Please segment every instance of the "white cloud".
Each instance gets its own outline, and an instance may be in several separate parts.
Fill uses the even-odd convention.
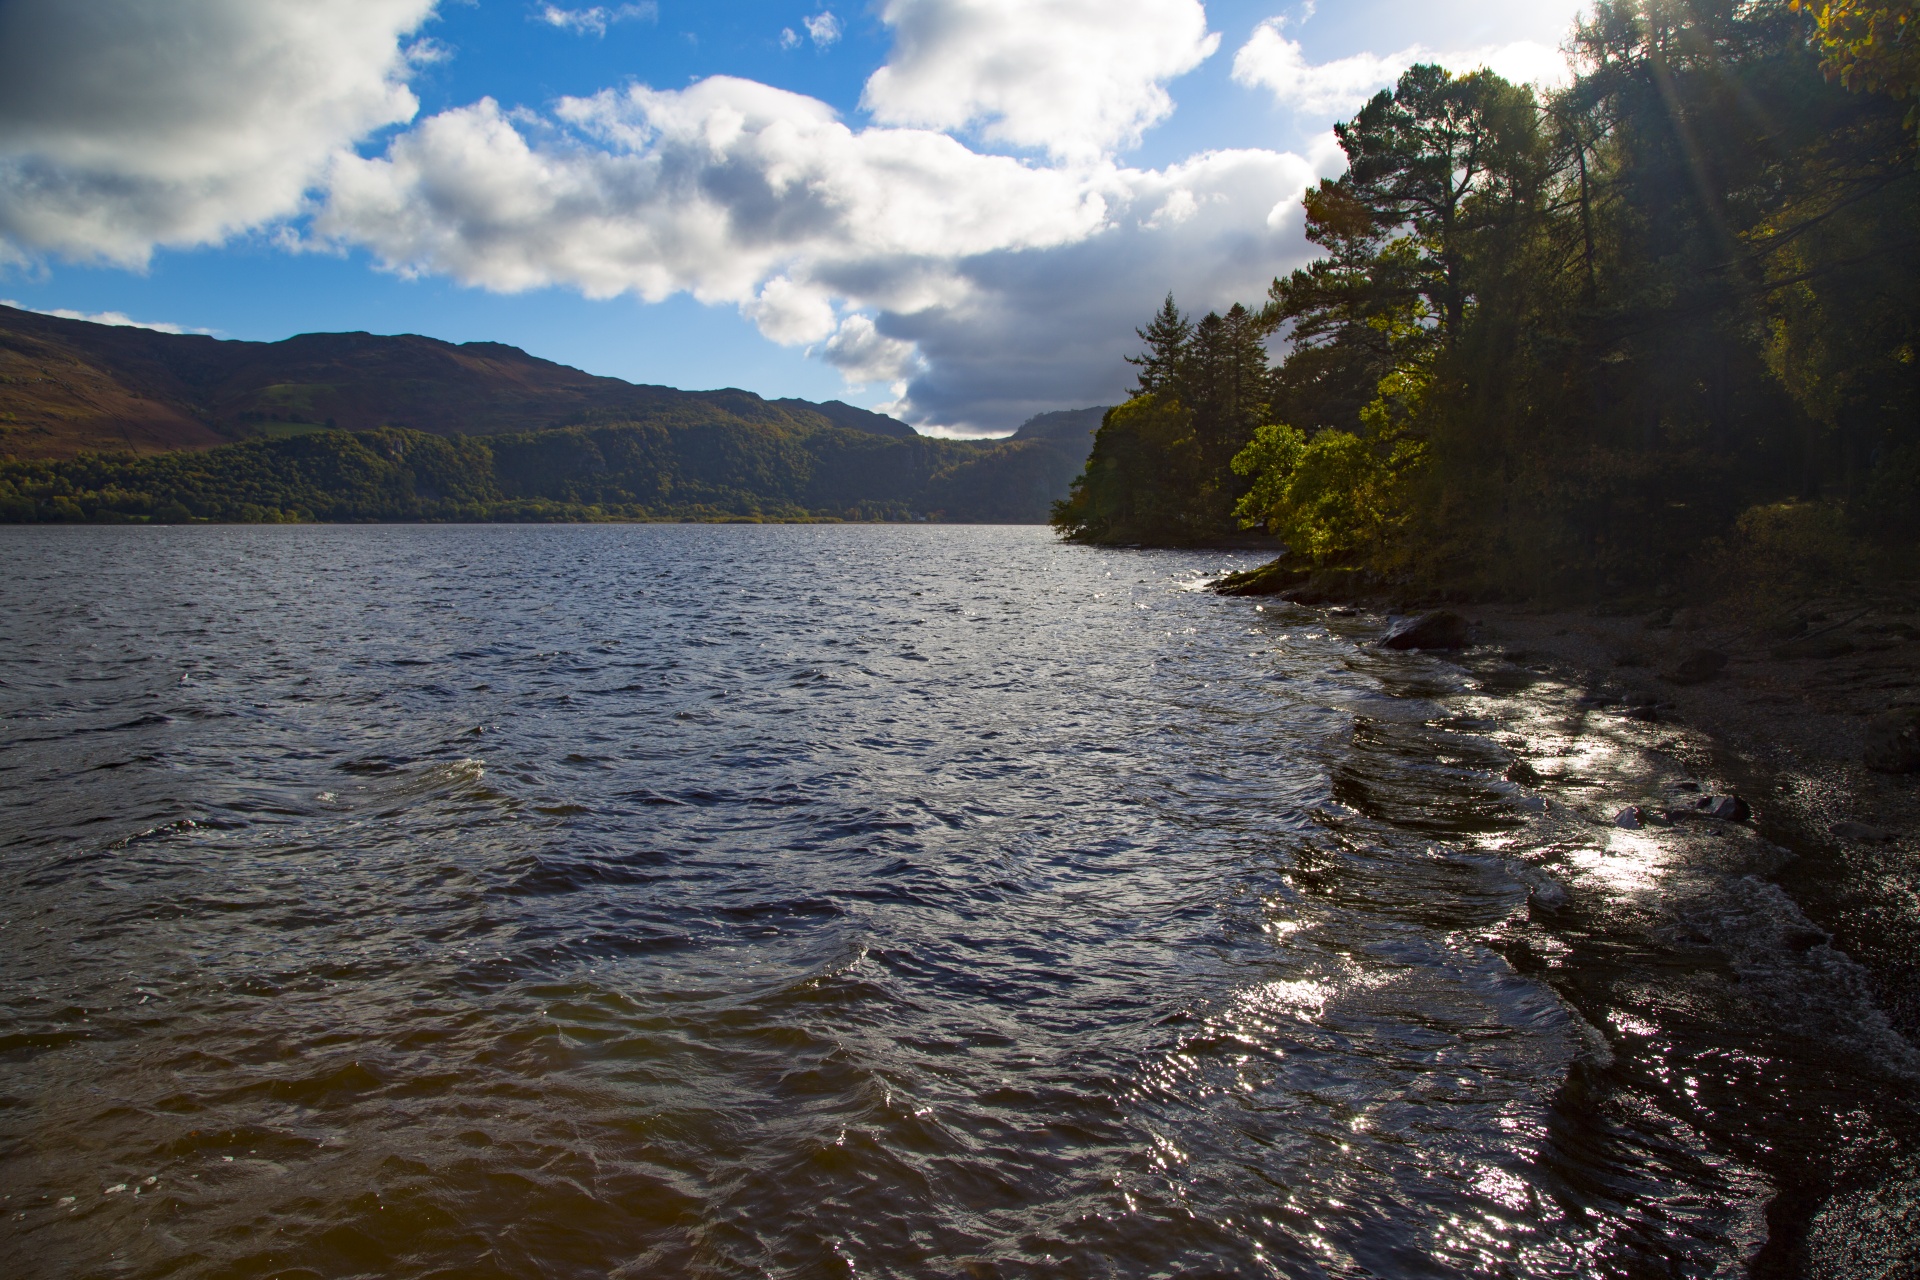
[[[1259,299],[1272,275],[1305,260],[1297,197],[1328,160],[1258,151],[1209,153],[1163,171],[1122,168],[1110,152],[1170,110],[1164,85],[1217,47],[1196,0],[886,0],[899,46],[867,91],[880,123],[854,130],[823,102],[745,80],[717,76],[674,91],[633,85],[529,112],[483,100],[418,121],[366,157],[353,144],[416,110],[404,77],[437,49],[414,38],[433,0],[60,0],[0,0],[0,254],[62,253],[139,264],[156,244],[199,244],[279,221],[275,242],[366,247],[388,269],[508,292],[559,285],[592,297],[688,295],[741,309],[771,341],[810,348],[854,383],[891,386],[898,411],[925,425],[963,433],[1009,429],[1034,411],[1112,400],[1128,385],[1133,332],[1171,286],[1198,309]],[[941,131],[969,128],[990,139],[1050,151],[1050,163],[982,153]],[[285,221],[322,190],[310,223]]]
[[[1205,153],[1164,171],[1123,170],[1112,172],[1114,215],[1098,233],[1045,252],[1001,252],[970,258],[956,267],[967,288],[949,305],[879,316],[888,335],[913,344],[926,364],[895,411],[913,422],[947,424],[963,434],[1008,430],[1039,411],[1119,401],[1136,372],[1122,360],[1140,346],[1133,329],[1146,322],[1170,288],[1188,310],[1223,309],[1235,301],[1260,303],[1272,278],[1310,258],[1298,196],[1317,175],[1306,159],[1264,150]],[[1178,220],[1155,219],[1168,205],[1193,211]]]
[[[802,21],[814,44],[821,49],[826,49],[838,42],[843,34],[840,22],[831,11],[824,11]]]
[[[332,158],[374,130],[412,119],[418,103],[404,83],[411,63],[404,41],[430,14],[435,0],[167,0],[12,0],[0,6],[0,253],[18,260],[42,253],[142,266],[156,246],[207,245],[295,213]]]
[[[615,24],[630,21],[658,21],[658,5],[656,0],[648,0],[644,3],[629,3],[612,8],[597,6],[574,10],[565,9],[553,4],[545,4],[537,16],[549,25],[575,33],[604,37],[610,27]]]
[[[886,305],[939,295],[942,263],[973,253],[1065,243],[1097,228],[1106,213],[1100,192],[1082,176],[975,153],[945,135],[913,130],[849,130],[823,102],[748,81],[717,76],[677,92],[640,87],[561,102],[556,114],[572,133],[544,144],[530,139],[490,99],[433,117],[396,139],[383,158],[340,157],[335,166],[330,203],[315,223],[322,235],[368,246],[395,270],[447,274],[467,283],[509,292],[559,283],[602,297],[630,291],[653,301],[683,290],[705,301],[745,303],[778,274],[841,294],[886,295]]]
[[[796,282],[783,274],[770,279],[753,299],[741,305],[742,313],[754,321],[764,336],[783,345],[814,344],[835,334],[839,321],[830,295],[820,289]]]
[[[803,40],[791,27],[783,28],[780,39],[781,48],[790,50],[799,47]]]
[[[1309,63],[1300,43],[1285,36],[1285,18],[1262,23],[1236,55],[1232,78],[1242,86],[1269,89],[1278,104],[1315,116],[1347,116],[1358,110],[1376,91],[1392,86],[1408,67],[1421,62],[1437,63],[1459,73],[1487,67],[1515,82],[1554,85],[1565,83],[1570,73],[1564,53],[1533,40],[1454,51],[1435,50],[1417,44],[1390,54],[1363,53],[1319,64]]]
[[[95,312],[91,313],[59,308],[33,308],[11,299],[0,299],[0,305],[58,318],[81,321],[110,326],[140,328],[170,334],[211,334],[212,330],[202,328],[190,329],[177,324],[162,322],[137,321],[120,311]]]
[[[976,152],[939,132],[877,127],[853,131],[822,102],[752,82],[719,76],[673,92],[639,86],[561,102],[549,120],[511,117],[490,100],[433,116],[396,138],[383,156],[336,161],[330,202],[314,224],[322,237],[367,247],[396,272],[439,275],[502,292],[562,284],[598,298],[630,293],[655,301],[677,292],[740,307],[772,341],[813,346],[854,383],[900,383],[915,420],[978,430],[1008,429],[1035,410],[1120,394],[1132,332],[1170,286],[1199,307],[1260,298],[1270,277],[1304,258],[1296,198],[1316,174],[1313,161],[1264,151],[1211,153],[1165,171],[1122,169],[1108,162],[1054,168]]]
[[[868,315],[854,314],[846,319],[826,345],[823,358],[843,373],[851,385],[862,385],[883,382],[905,390],[904,383],[924,365],[915,344],[882,334]]]
[[[888,62],[869,79],[863,101],[878,122],[955,131],[976,127],[987,141],[1044,150],[1056,157],[1084,161],[1131,143],[1174,109],[1164,83],[1195,68],[1218,48],[1219,36],[1208,33],[1200,0],[883,0],[879,16],[895,30],[896,42]]]

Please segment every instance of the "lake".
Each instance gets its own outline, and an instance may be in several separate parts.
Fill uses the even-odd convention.
[[[1705,1276],[1742,1274],[1786,1223],[1820,1275],[1850,1258],[1845,1220],[1807,1221],[1842,1176],[1913,1150],[1901,1107],[1916,1067],[1843,954],[1818,944],[1768,873],[1792,854],[1743,828],[1622,832],[1603,821],[1616,796],[1714,785],[1712,753],[1677,728],[1583,706],[1569,680],[1482,652],[1457,661],[1377,649],[1382,622],[1211,596],[1203,583],[1250,556],[1066,548],[1035,527],[671,526],[0,528],[0,858],[0,1247],[12,1276]]]

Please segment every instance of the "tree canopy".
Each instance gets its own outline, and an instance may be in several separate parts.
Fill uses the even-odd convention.
[[[1349,169],[1305,194],[1307,234],[1322,256],[1274,283],[1265,304],[1186,323],[1171,302],[1146,330],[1138,402],[1111,415],[1073,496],[1056,510],[1057,528],[1096,541],[1193,543],[1254,526],[1280,534],[1298,554],[1469,587],[1528,592],[1586,591],[1684,576],[1754,529],[1837,528],[1887,547],[1920,532],[1920,182],[1904,99],[1913,93],[1911,5],[1832,4],[1804,12],[1786,0],[1601,0],[1572,35],[1578,77],[1544,97],[1486,71],[1416,66],[1337,130]],[[1266,368],[1269,337],[1282,357]]]

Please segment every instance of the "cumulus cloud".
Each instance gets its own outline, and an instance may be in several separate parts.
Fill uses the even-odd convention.
[[[881,334],[871,317],[857,313],[847,317],[825,346],[824,355],[827,361],[841,371],[853,385],[864,385],[879,382],[894,386],[897,395],[905,392],[907,379],[924,364],[914,343]]]
[[[1337,153],[1218,152],[1158,171],[1123,167],[1113,152],[1171,109],[1164,84],[1215,51],[1198,0],[885,0],[880,10],[899,43],[866,92],[877,122],[856,130],[820,101],[746,80],[717,76],[674,91],[635,85],[526,111],[485,99],[417,121],[365,155],[354,144],[417,109],[404,80],[433,0],[330,0],[323,21],[306,0],[14,0],[0,4],[1,72],[0,133],[0,249],[141,262],[156,244],[200,244],[289,217],[320,191],[309,222],[279,227],[293,242],[365,247],[386,269],[509,292],[559,285],[595,297],[688,295],[741,309],[771,341],[809,348],[853,383],[891,387],[897,413],[959,434],[1009,429],[1036,411],[1108,400],[1124,392],[1133,331],[1171,284],[1190,308],[1258,299],[1270,277],[1305,258],[1297,196]],[[592,34],[626,9],[555,6],[559,26]],[[1049,161],[984,153],[951,135],[971,128],[985,138],[1049,152]]]
[[[1200,0],[884,0],[879,17],[895,30],[895,46],[887,63],[869,79],[862,102],[879,123],[958,131],[976,127],[987,141],[1043,150],[1059,158],[1085,161],[1137,140],[1145,129],[1167,117],[1174,107],[1164,83],[1195,68],[1218,48],[1219,36],[1208,32]]]
[[[141,328],[169,334],[211,334],[212,330],[201,328],[189,329],[180,325],[166,322],[138,321],[119,311],[90,312],[56,308],[33,308],[11,299],[0,299],[0,305],[58,318],[83,321],[109,326]]]
[[[879,317],[887,334],[913,344],[926,365],[912,380],[899,408],[911,421],[956,426],[955,435],[1006,430],[1043,410],[1117,402],[1136,372],[1122,358],[1139,346],[1134,333],[1171,287],[1184,308],[1199,311],[1261,301],[1274,275],[1309,258],[1298,196],[1327,169],[1316,169],[1315,159],[1258,150],[1210,152],[1164,170],[1114,171],[1113,215],[1098,233],[1045,253],[998,252],[971,258],[957,267],[967,289],[953,304]]]
[[[1315,175],[1317,161],[1262,151],[1212,153],[1166,171],[1112,165],[1040,166],[974,151],[941,132],[879,127],[854,131],[820,101],[749,81],[718,76],[677,91],[639,86],[561,102],[547,120],[512,116],[490,100],[438,114],[395,138],[382,156],[336,160],[329,204],[314,223],[321,236],[370,248],[388,268],[509,292],[560,284],[600,298],[629,292],[653,301],[683,291],[710,303],[734,303],[775,342],[811,346],[855,383],[907,383],[903,403],[919,420],[978,430],[1006,429],[1037,409],[1118,393],[1126,370],[1119,357],[1142,315],[1176,280],[1198,306],[1260,296],[1270,275],[1302,257],[1296,198]]]
[[[1098,226],[1105,213],[1100,193],[1082,176],[976,153],[942,133],[874,128],[855,133],[819,101],[738,78],[714,77],[677,92],[639,86],[559,103],[556,122],[571,129],[565,137],[531,138],[491,100],[439,114],[397,138],[381,158],[342,157],[335,163],[330,202],[315,224],[322,235],[366,245],[397,271],[438,273],[503,292],[564,283],[598,298],[630,291],[652,301],[683,290],[704,301],[744,303],[757,298],[761,283],[786,274],[790,286],[848,294],[859,277],[891,304],[931,300],[939,293],[939,264],[971,253],[1065,243]]]
[[[47,253],[139,267],[157,246],[205,245],[295,213],[332,158],[374,130],[412,119],[418,103],[405,84],[409,63],[406,39],[431,14],[432,0],[167,0],[12,0],[0,6],[0,240],[15,258]]]
[[[539,19],[552,26],[575,33],[604,37],[610,27],[615,24],[630,21],[658,21],[658,6],[656,0],[648,0],[644,3],[630,3],[611,8],[602,6],[571,10],[552,4],[544,5],[538,15]]]
[[[803,24],[814,44],[821,49],[829,48],[840,40],[843,33],[839,19],[830,11],[824,11],[814,16],[804,19]]]
[[[1384,55],[1363,53],[1319,64],[1309,62],[1300,43],[1285,36],[1286,19],[1273,19],[1261,24],[1234,58],[1233,79],[1244,86],[1269,89],[1278,103],[1310,115],[1341,116],[1352,114],[1375,93],[1395,83],[1402,72],[1416,63],[1437,63],[1459,72],[1488,68],[1516,83],[1562,84],[1571,76],[1564,54],[1534,40],[1448,52],[1417,45]]]

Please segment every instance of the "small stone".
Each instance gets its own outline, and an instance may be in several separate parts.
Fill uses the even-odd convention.
[[[1726,655],[1710,649],[1699,649],[1690,653],[1673,666],[1662,672],[1662,678],[1673,684],[1690,685],[1705,683],[1717,677],[1727,665],[1728,659]]]
[[[1830,828],[1831,833],[1838,838],[1864,843],[1887,843],[1894,839],[1893,833],[1861,823],[1849,820],[1844,820],[1833,824]]]
[[[1398,628],[1383,641],[1383,647],[1396,650],[1455,650],[1465,648],[1471,643],[1469,622],[1459,614],[1444,609],[1423,616]]]
[[[1695,802],[1695,810],[1704,816],[1728,821],[1743,822],[1751,818],[1751,809],[1747,802],[1736,796],[1706,796]]]
[[[1529,886],[1529,898],[1531,905],[1547,913],[1554,913],[1564,909],[1570,901],[1570,896],[1565,886],[1558,881],[1548,876],[1543,875]]]
[[[1869,723],[1864,761],[1867,768],[1873,771],[1892,774],[1906,774],[1920,771],[1920,708],[1902,708],[1876,715]]]
[[[1643,810],[1638,806],[1628,806],[1619,812],[1614,819],[1614,826],[1624,830],[1640,830],[1644,824]]]

